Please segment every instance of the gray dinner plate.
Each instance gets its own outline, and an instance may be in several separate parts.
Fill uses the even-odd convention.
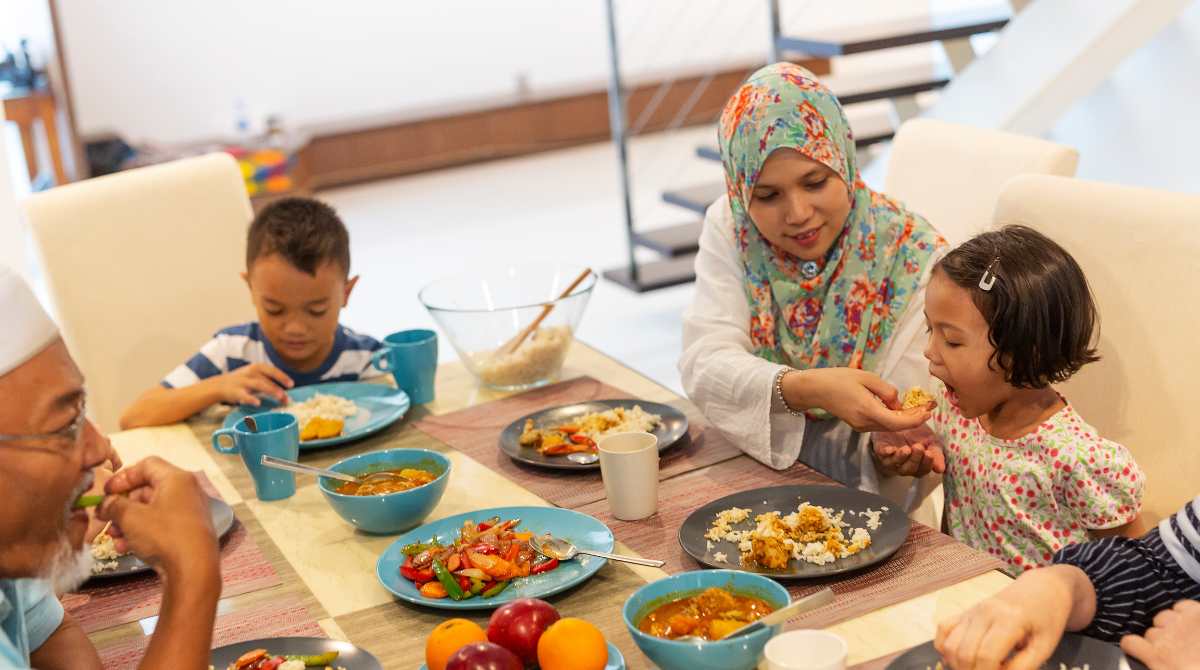
[[[532,419],[536,428],[550,427],[567,423],[592,412],[602,412],[617,407],[629,409],[636,405],[649,413],[659,415],[661,419],[660,425],[651,431],[658,439],[658,448],[660,453],[684,442],[688,434],[688,420],[681,411],[669,405],[632,399],[611,399],[590,401],[554,407],[524,416],[509,424],[500,434],[499,443],[501,450],[515,461],[539,467],[564,470],[599,470],[599,461],[583,464],[572,462],[565,456],[544,456],[534,448],[520,446],[519,441],[526,419]]]
[[[95,573],[88,580],[105,579],[123,577],[148,571],[152,568],[135,556],[128,554],[115,559],[118,565],[114,568]],[[209,502],[210,516],[218,537],[223,537],[233,528],[235,517],[232,508],[222,500],[210,497]]]
[[[245,653],[258,649],[264,649],[274,656],[300,655],[317,655],[332,651],[339,651],[338,659],[330,665],[348,670],[382,670],[382,665],[373,655],[351,643],[323,638],[305,637],[282,637],[251,640],[228,645],[215,649],[211,652],[210,663],[215,670],[224,670]]]
[[[861,569],[878,564],[893,555],[906,540],[910,526],[910,520],[899,506],[875,494],[842,486],[791,485],[757,489],[736,493],[709,503],[695,510],[683,523],[678,534],[681,547],[698,562],[708,567],[743,570],[778,579],[804,579],[825,577]],[[836,511],[846,510],[844,521],[848,522],[847,536],[856,528],[867,528],[867,518],[858,514],[869,509],[881,512],[878,529],[870,530],[872,544],[857,554],[822,565],[792,560],[784,570],[740,566],[738,546],[728,541],[713,542],[710,549],[705,536],[720,511],[735,507],[752,509],[747,520],[734,526],[735,531],[753,529],[755,515],[777,510],[783,515],[793,512],[804,501]],[[724,553],[728,560],[722,563],[714,558],[715,553]]]
[[[1124,666],[1120,665],[1121,659],[1127,659],[1129,670],[1147,670],[1145,666],[1136,660],[1126,657],[1117,646],[1091,638],[1073,634],[1066,634],[1049,660],[1042,666],[1043,670],[1060,670],[1060,664],[1065,664],[1068,668],[1088,666],[1092,670],[1123,670]],[[910,650],[890,663],[885,670],[927,670],[934,667],[943,660],[934,647],[932,641]]]

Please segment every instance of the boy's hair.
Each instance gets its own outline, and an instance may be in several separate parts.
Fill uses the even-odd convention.
[[[1093,341],[1093,333],[1098,331],[1098,314],[1086,279],[1080,267],[1068,252],[1052,240],[1027,226],[1010,225],[998,230],[980,234],[950,252],[935,266],[957,285],[967,290],[989,327],[989,339],[995,350],[989,364],[999,363],[1009,383],[1019,388],[1039,388],[1065,381],[1086,364],[1099,360]],[[979,287],[986,271],[997,276],[990,290]]]
[[[276,253],[300,270],[314,276],[318,268],[326,262],[335,262],[348,275],[350,267],[349,235],[345,226],[332,207],[315,199],[299,197],[289,197],[271,203],[255,216],[249,227],[246,251],[246,264],[248,271],[257,259]]]

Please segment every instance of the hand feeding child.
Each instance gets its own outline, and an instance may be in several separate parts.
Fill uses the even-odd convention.
[[[1025,226],[1013,226],[979,235],[951,252],[934,267],[926,296],[926,318],[930,337],[925,354],[935,381],[933,414],[929,425],[943,446],[945,466],[946,526],[955,539],[1001,558],[1013,574],[1048,563],[1056,550],[1100,535],[1141,533],[1139,518],[1144,476],[1126,448],[1103,438],[1052,388],[1098,357],[1092,343],[1097,313],[1085,277],[1074,259],[1053,241]],[[876,455],[886,467],[897,439],[881,434],[875,442]],[[926,458],[938,448],[925,445]]]

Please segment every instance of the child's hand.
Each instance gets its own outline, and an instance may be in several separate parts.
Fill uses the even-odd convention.
[[[979,603],[968,611],[939,624],[934,643],[936,649],[953,670],[1037,670],[1050,656],[1059,643],[1072,611],[1073,595],[1070,577],[1065,571],[1078,569],[1065,566],[1052,566],[1028,571],[997,595]]]
[[[1122,638],[1120,646],[1125,653],[1140,660],[1152,670],[1195,670],[1200,667],[1200,662],[1194,656],[1196,640],[1200,638],[1200,603],[1190,600],[1180,600],[1172,609],[1160,611],[1154,619],[1154,625],[1143,636],[1129,635]]]
[[[254,394],[260,393],[276,400],[283,406],[289,402],[284,389],[293,387],[293,381],[283,372],[269,363],[256,363],[242,367],[232,372],[210,378],[220,402],[257,406],[261,405],[261,399]]]
[[[937,437],[926,425],[917,428],[904,431],[885,433],[873,433],[871,437],[872,449],[879,468],[884,474],[922,477],[932,472],[939,474],[944,473],[946,468],[945,456]]]

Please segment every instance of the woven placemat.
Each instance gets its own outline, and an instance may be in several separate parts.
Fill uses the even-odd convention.
[[[414,424],[416,428],[464,453],[553,504],[571,509],[604,499],[605,495],[599,470],[577,472],[546,469],[519,464],[503,453],[498,444],[499,435],[507,425],[525,415],[560,405],[603,399],[628,398],[631,394],[588,377],[581,377],[445,415],[423,417]],[[740,450],[707,424],[697,409],[684,399],[669,403],[684,413],[689,421],[689,439],[683,444],[663,452],[660,462],[660,479],[667,479],[741,456]]]
[[[64,594],[61,599],[65,609],[87,633],[134,621],[157,614],[163,597],[162,585],[156,573],[151,571],[127,577],[93,581],[76,593]],[[235,520],[233,528],[221,542],[220,561],[222,584],[222,597],[228,597],[278,585],[280,579],[270,562],[242,523]],[[197,472],[202,487],[212,496],[220,498],[204,474]]]
[[[214,622],[213,648],[253,639],[277,637],[327,637],[305,606],[295,596],[234,612],[219,615]],[[105,670],[127,670],[137,666],[145,652],[150,640],[147,635],[96,646]]]

